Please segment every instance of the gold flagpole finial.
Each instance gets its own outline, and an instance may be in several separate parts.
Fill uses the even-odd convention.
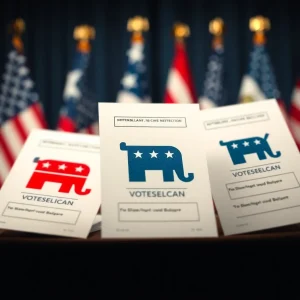
[[[266,43],[265,32],[266,31],[270,30],[271,28],[270,20],[267,18],[259,15],[252,18],[250,18],[249,24],[249,28],[254,34],[253,40],[254,44],[258,45],[262,45]]]
[[[218,17],[210,21],[209,26],[209,32],[214,36],[213,38],[212,45],[215,50],[218,47],[223,46],[223,37],[225,30],[225,25],[223,19]]]
[[[25,23],[23,19],[21,18],[17,18],[17,19],[13,21],[10,27],[10,31],[12,34],[12,43],[16,50],[20,53],[22,53],[24,48],[23,43],[21,37],[25,30]]]
[[[180,42],[184,42],[184,39],[190,36],[190,29],[188,25],[184,23],[178,22],[176,22],[173,27],[173,34],[176,40],[176,41]]]
[[[136,16],[134,17],[129,19],[127,23],[127,30],[130,32],[132,32],[132,41],[143,41],[143,37],[142,33],[148,31],[150,26],[149,27],[149,23],[148,19],[141,16]]]
[[[75,27],[73,35],[74,39],[78,41],[78,50],[82,52],[90,52],[91,49],[90,40],[94,40],[96,35],[96,33],[94,27],[87,25],[80,25]]]

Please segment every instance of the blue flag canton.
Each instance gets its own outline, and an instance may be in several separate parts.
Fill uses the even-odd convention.
[[[208,67],[204,83],[204,88],[203,95],[215,103],[216,106],[221,106],[225,101],[224,89],[223,85],[224,73],[224,50],[223,46],[219,46],[214,50],[209,59]]]
[[[248,73],[257,83],[264,94],[268,99],[273,98],[277,99],[281,96],[276,82],[275,74],[273,70],[269,55],[266,50],[265,45],[255,45],[253,50],[250,55],[250,64]]]
[[[133,94],[137,97],[141,99],[146,101],[149,96],[149,92],[148,87],[146,76],[147,72],[146,66],[144,62],[145,58],[144,51],[144,44],[140,42],[133,42],[130,49],[127,51],[128,61],[127,70],[124,75],[121,81],[122,90]]]
[[[8,55],[8,60],[5,66],[5,71],[3,75],[1,87],[0,102],[0,126],[9,119],[13,118],[21,112],[25,110],[39,100],[38,94],[35,91],[34,87],[34,83],[30,77],[30,71],[26,65],[26,57],[15,50],[11,50]]]
[[[86,73],[89,63],[90,53],[84,53],[77,51],[74,58],[72,70],[68,73],[67,80],[64,92],[64,98],[65,104],[62,109],[61,114],[65,115],[71,119],[76,125],[77,130],[85,129],[91,125],[98,120],[98,110],[96,98],[96,95],[90,91],[87,78]]]

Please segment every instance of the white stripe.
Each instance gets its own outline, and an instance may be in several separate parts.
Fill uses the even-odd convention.
[[[142,99],[141,99],[134,94],[126,91],[120,91],[118,94],[117,99],[117,103],[144,103],[147,101],[142,101]]]
[[[3,152],[0,147],[0,181],[2,181],[2,183],[3,183],[10,170],[10,167],[6,160],[5,156]]]
[[[28,135],[32,129],[37,128],[42,128],[42,126],[35,112],[32,108],[27,109],[19,114],[19,119],[26,134]]]
[[[296,87],[293,92],[292,99],[292,100],[291,104],[298,108],[300,111],[300,89],[297,87]]]
[[[85,128],[80,130],[79,129],[79,133],[87,134],[88,132],[89,131]]]
[[[240,103],[243,97],[247,97],[251,98],[251,101],[259,101],[264,100],[267,98],[266,97],[259,87],[257,83],[253,79],[253,78],[248,75],[245,75],[242,80],[241,86],[239,94],[239,101]]]
[[[168,77],[167,88],[171,98],[177,103],[187,104],[192,103],[193,103],[193,100],[190,95],[188,86],[187,86],[185,82],[182,78],[180,74],[177,69],[172,68],[170,72]]]
[[[2,125],[1,131],[3,138],[7,146],[9,151],[15,159],[17,157],[23,145],[23,141],[17,129],[14,125],[13,120],[9,120]]]
[[[99,133],[99,124],[96,122],[94,122],[91,127],[92,131],[93,134],[98,135]]]
[[[208,98],[206,97],[201,97],[199,98],[200,108],[202,110],[207,109],[214,108],[216,107],[215,103]]]
[[[296,120],[292,118],[290,120],[290,127],[294,138],[297,143],[300,144],[300,122],[299,122]]]

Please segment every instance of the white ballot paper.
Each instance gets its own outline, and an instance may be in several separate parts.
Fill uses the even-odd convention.
[[[186,105],[152,104],[141,104],[99,103],[99,113],[101,133],[101,143],[102,217],[102,238],[155,238],[217,236],[216,222],[214,212],[203,140],[200,136],[204,134],[199,117],[199,106],[191,104]]]
[[[36,129],[32,131],[18,157],[0,192],[0,228],[29,232],[83,238],[88,236],[100,206],[100,141],[99,136],[88,135],[75,133],[65,133],[56,131]]]
[[[276,100],[267,100],[259,102],[234,105],[201,111],[201,118],[206,134],[206,149],[213,196],[225,235],[229,235],[260,230],[292,224],[300,222],[300,161],[299,152],[283,117]]]

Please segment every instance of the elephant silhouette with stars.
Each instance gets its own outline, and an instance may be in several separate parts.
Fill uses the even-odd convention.
[[[252,154],[257,154],[259,160],[263,160],[267,159],[267,155],[273,158],[277,158],[281,156],[281,152],[279,151],[273,152],[267,140],[269,135],[267,132],[263,138],[259,137],[253,137],[225,142],[221,141],[219,142],[221,146],[226,146],[231,157],[231,159],[234,165],[246,163],[245,155]]]
[[[120,150],[124,151],[128,151],[128,164],[129,182],[146,182],[146,170],[161,170],[163,173],[163,182],[174,182],[174,171],[180,180],[184,182],[191,182],[194,178],[194,173],[189,173],[185,177],[184,171],[182,155],[180,151],[176,147],[170,146],[151,146],[133,145],[127,146],[125,142],[120,142]]]
[[[33,160],[37,164],[35,170],[27,183],[26,188],[35,189],[41,190],[46,182],[56,183],[60,184],[58,192],[63,193],[70,193],[73,186],[75,194],[82,196],[87,195],[91,192],[91,189],[84,189],[85,183],[90,172],[90,168],[85,164],[70,162],[54,160],[42,160],[37,157]]]

